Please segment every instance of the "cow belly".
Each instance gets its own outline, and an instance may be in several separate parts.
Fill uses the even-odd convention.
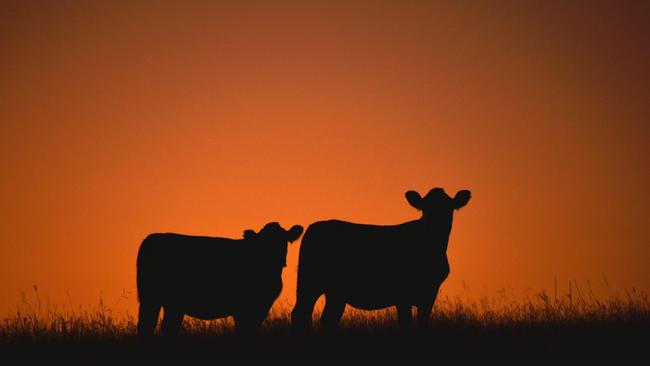
[[[200,319],[204,320],[208,320],[226,317],[232,315],[233,315],[233,309],[225,306],[191,306],[183,309],[183,313],[190,316]]]
[[[229,315],[237,305],[239,295],[233,292],[227,292],[221,291],[221,293],[212,292],[204,293],[176,292],[167,294],[162,302],[163,307],[167,306],[172,307],[181,311],[188,315],[194,316],[198,318],[202,318],[212,319]]]
[[[399,304],[416,304],[418,300],[428,296],[433,292],[433,286],[421,282],[417,283],[410,281],[395,281],[394,279],[380,280],[376,279],[372,280],[364,278],[352,278],[342,279],[337,283],[333,283],[325,289],[326,295],[338,298],[350,305],[357,308],[369,310],[381,309]]]
[[[362,267],[342,266],[324,276],[327,280],[324,292],[345,300],[345,302],[355,307],[368,310],[385,308],[399,304],[416,304],[428,298],[433,294],[434,289],[444,280],[437,265],[434,269],[431,265],[411,266],[392,266],[373,263],[367,263]]]
[[[344,297],[347,303],[354,307],[367,310],[374,310],[402,304],[411,305],[417,305],[423,298],[427,298],[434,292],[431,286],[417,288],[405,286],[405,288],[395,289],[370,289],[366,288],[348,292]]]
[[[356,308],[366,310],[376,310],[385,308],[396,305],[397,301],[395,299],[387,297],[385,293],[380,296],[373,296],[375,295],[379,295],[381,294],[359,294],[351,297],[348,297],[346,303]]]
[[[169,303],[174,305],[184,313],[190,316],[205,320],[220,318],[236,314],[241,311],[253,308],[259,308],[270,307],[281,291],[281,285],[279,286],[275,283],[269,283],[262,286],[254,286],[239,284],[242,287],[231,287],[211,288],[211,291],[198,293],[194,292],[190,293],[186,292],[181,295],[169,299]]]

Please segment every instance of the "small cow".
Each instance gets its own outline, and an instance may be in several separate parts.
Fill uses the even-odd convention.
[[[215,237],[191,236],[170,233],[149,235],[140,246],[137,259],[137,284],[139,301],[138,334],[143,337],[151,336],[156,326],[161,307],[165,310],[162,325],[163,335],[175,335],[179,332],[184,314],[205,320],[230,316],[234,317],[237,332],[252,333],[258,329],[282,289],[281,273],[285,266],[288,242],[292,242],[299,238],[304,229],[297,224],[287,231],[275,222],[265,225],[259,233],[246,229],[243,240]]]
[[[409,204],[422,212],[421,219],[396,225],[384,226],[358,224],[335,220],[317,222],[309,226],[300,247],[296,304],[292,312],[292,326],[294,331],[302,332],[309,326],[315,301],[324,293],[326,297],[326,305],[320,320],[324,330],[331,330],[336,328],[347,304],[357,308],[369,310],[397,306],[399,327],[410,329],[413,322],[411,311],[412,305],[418,308],[417,321],[419,327],[426,327],[440,286],[449,274],[449,266],[446,253],[454,212],[467,204],[471,197],[471,191],[461,189],[453,199],[441,188],[434,188],[423,198],[416,191],[408,191],[405,195]]]

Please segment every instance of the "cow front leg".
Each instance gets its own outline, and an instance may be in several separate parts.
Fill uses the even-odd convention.
[[[408,331],[412,330],[413,326],[413,318],[411,310],[412,310],[411,305],[397,305],[397,313],[399,328],[404,331]]]
[[[425,329],[428,327],[431,314],[433,306],[435,302],[439,290],[439,286],[434,288],[433,293],[418,303],[417,308],[417,325],[419,329]]]

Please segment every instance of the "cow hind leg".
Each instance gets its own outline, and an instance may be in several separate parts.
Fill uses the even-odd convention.
[[[262,310],[258,311],[251,311],[234,317],[235,321],[236,331],[238,335],[251,335],[255,333],[260,327],[268,314],[268,309],[265,311]]]
[[[397,312],[398,322],[400,329],[404,331],[408,331],[412,330],[413,326],[413,322],[412,309],[411,305],[397,305]]]
[[[322,293],[315,291],[302,291],[298,291],[296,302],[291,314],[292,326],[292,331],[295,333],[304,333],[311,325],[311,321],[314,305]]]
[[[140,302],[139,306],[138,317],[137,330],[139,338],[147,338],[153,336],[154,331],[158,321],[158,318],[161,306],[159,305],[154,305],[150,303]]]
[[[164,315],[161,327],[164,336],[176,336],[180,331],[184,315],[182,312],[175,309],[173,307],[165,306],[164,309]]]
[[[331,332],[337,329],[341,318],[344,312],[346,304],[345,302],[340,300],[333,296],[326,296],[326,304],[320,319],[321,326],[324,332]]]

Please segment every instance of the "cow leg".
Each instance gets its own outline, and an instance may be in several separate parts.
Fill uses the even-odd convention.
[[[183,312],[180,311],[169,306],[164,306],[164,315],[161,328],[164,336],[177,336],[180,330],[184,316]]]
[[[413,322],[412,309],[411,305],[397,305],[397,309],[398,323],[401,330],[408,331],[412,330],[413,326]]]
[[[422,301],[417,305],[417,325],[419,329],[425,329],[428,327],[431,314],[433,306],[437,297],[438,292],[440,286],[435,286],[433,293],[429,297]]]
[[[420,302],[417,306],[417,327],[420,329],[426,329],[428,326],[431,313],[434,301],[434,299],[430,299],[432,300]]]
[[[321,317],[320,321],[322,329],[326,332],[331,332],[337,329],[341,318],[344,312],[345,307],[346,303],[335,297],[330,295],[326,295],[326,304]]]
[[[250,335],[255,333],[260,327],[263,322],[267,316],[270,308],[267,308],[266,311],[262,310],[254,311],[247,311],[243,313],[239,314],[234,317],[235,323],[236,331],[238,335]]]
[[[137,328],[138,336],[141,338],[147,338],[153,336],[153,333],[158,321],[158,318],[161,306],[159,305],[153,305],[149,303],[140,302],[139,307]]]
[[[311,325],[311,321],[314,305],[322,293],[303,291],[298,291],[296,302],[291,314],[292,322],[292,331],[299,334],[305,332]]]

